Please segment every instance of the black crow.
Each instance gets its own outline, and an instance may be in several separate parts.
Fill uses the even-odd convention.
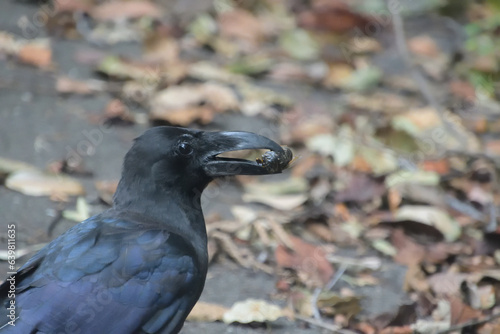
[[[137,139],[125,157],[121,179],[114,197],[113,207],[76,225],[50,243],[27,262],[19,271],[0,286],[1,316],[0,333],[45,333],[49,334],[102,333],[110,334],[143,333],[178,333],[190,311],[203,291],[207,270],[207,235],[200,203],[200,194],[209,182],[217,177],[241,174],[269,174],[281,172],[291,159],[289,150],[285,150],[270,139],[249,132],[209,132],[171,127],[156,127],[147,131]],[[218,157],[219,153],[245,149],[269,149],[271,153],[256,161]],[[16,287],[15,299],[7,297],[13,279]]]

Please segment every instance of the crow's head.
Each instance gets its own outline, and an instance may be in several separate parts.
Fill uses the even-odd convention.
[[[291,158],[291,152],[283,150],[281,146],[266,137],[247,132],[211,132],[173,127],[153,127],[136,139],[134,145],[127,154],[124,161],[122,177],[120,186],[129,188],[134,187],[139,192],[145,187],[153,187],[158,190],[165,189],[184,189],[188,191],[195,189],[201,190],[212,180],[217,177],[235,175],[258,175],[279,173],[285,168]],[[272,155],[264,156],[264,160],[253,161],[241,159],[219,157],[221,153],[248,149],[268,149]]]

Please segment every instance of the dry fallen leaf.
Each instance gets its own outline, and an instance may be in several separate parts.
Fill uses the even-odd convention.
[[[44,173],[36,170],[23,170],[10,174],[5,181],[5,186],[10,189],[20,192],[26,195],[35,196],[40,196],[65,195],[70,196],[83,195],[85,191],[81,183],[78,181],[68,176]]]
[[[238,101],[231,89],[222,85],[213,83],[205,83],[198,85],[191,85],[173,86],[159,92],[154,96],[151,102],[151,106],[150,117],[155,120],[163,120],[173,124],[187,126],[193,122],[196,121],[206,124],[212,121],[215,112],[221,112],[238,109]]]
[[[464,273],[447,272],[445,273],[441,272],[429,276],[427,280],[432,290],[439,296],[447,296],[455,295],[459,294],[461,284],[467,279],[469,275]]]
[[[311,137],[306,141],[306,145],[309,150],[327,156],[333,157],[335,164],[340,167],[350,164],[354,157],[355,147],[353,139],[353,131],[351,127],[344,124],[337,132],[336,136],[329,134],[321,134]]]
[[[149,115],[152,120],[162,120],[174,125],[187,126],[195,122],[198,122],[202,124],[206,124],[210,123],[213,119],[214,115],[211,109],[204,107],[190,107],[192,108],[172,110],[171,111],[163,110],[156,110]]]
[[[351,176],[346,187],[337,192],[335,196],[335,202],[356,202],[360,203],[373,200],[381,197],[386,191],[384,183],[384,178],[374,178],[369,176],[365,174],[357,173],[351,174]]]
[[[131,79],[139,81],[144,85],[154,84],[156,85],[160,82],[161,68],[157,66],[142,62],[132,61],[112,55],[101,58],[97,68],[99,72],[118,79]]]
[[[303,178],[299,177],[293,177],[287,179],[283,181],[270,182],[264,183],[260,182],[256,183],[255,182],[249,183],[244,185],[246,191],[253,194],[266,194],[277,195],[294,194],[298,194],[306,192],[308,187],[307,181]]]
[[[289,301],[292,305],[295,312],[302,316],[307,317],[311,317],[313,314],[313,310],[312,297],[311,292],[306,289],[302,288],[294,288],[289,295]]]
[[[414,53],[418,55],[430,57],[436,57],[440,53],[438,46],[433,38],[427,35],[420,35],[409,39],[408,44],[409,50]]]
[[[274,321],[283,316],[284,316],[283,312],[280,307],[269,303],[263,300],[251,299],[247,299],[247,300],[235,303],[228,312],[224,313],[223,319],[224,323],[231,323],[236,322],[245,324],[255,322],[269,322]]]
[[[255,202],[264,204],[269,206],[275,209],[285,211],[296,209],[307,201],[308,196],[304,194],[282,195],[258,194],[253,194],[247,193],[243,194],[242,198],[244,202]]]
[[[448,299],[450,304],[451,320],[451,326],[467,322],[473,320],[477,320],[483,318],[482,314],[479,310],[475,310],[470,307],[463,302],[459,297],[453,296]]]
[[[300,13],[297,19],[300,26],[313,30],[326,31],[336,33],[345,33],[352,30],[357,27],[366,27],[369,23],[368,19],[350,9],[346,2],[335,0],[337,1],[322,2],[313,7],[312,10]]]
[[[65,76],[61,76],[57,78],[56,85],[56,89],[58,93],[63,94],[71,94],[90,95],[95,93],[104,91],[106,86],[105,82],[98,80],[84,80],[86,81],[76,80]]]
[[[264,37],[265,32],[260,20],[253,15],[252,13],[242,9],[234,9],[234,10],[223,12],[218,17],[218,26],[220,31],[220,35],[225,38],[232,38],[246,41],[248,43],[252,46],[256,46]]]
[[[90,14],[95,20],[104,21],[124,19],[135,19],[147,16],[148,17],[161,18],[163,14],[161,8],[152,2],[144,0],[141,1],[137,0],[132,0],[128,1],[108,1],[96,6],[91,10]]]
[[[188,321],[203,322],[209,322],[222,321],[224,314],[228,312],[228,308],[222,306],[217,304],[209,303],[201,301],[198,301],[193,308],[187,318]]]
[[[21,161],[0,157],[0,175],[7,174],[23,170],[35,170],[38,169],[34,166]]]
[[[326,258],[326,253],[320,246],[316,246],[306,242],[297,237],[291,236],[290,237],[294,245],[294,251],[287,250],[284,246],[280,245],[276,248],[275,256],[278,266],[282,268],[291,268],[296,270],[305,280],[303,283],[309,286],[315,286],[319,287],[325,285],[331,278],[334,272],[333,268],[329,261]]]
[[[361,298],[357,296],[341,296],[335,293],[329,291],[321,293],[318,299],[318,306],[323,313],[329,316],[340,314],[345,315],[349,319],[361,312]]]
[[[47,68],[51,65],[52,61],[52,51],[48,42],[40,41],[42,42],[34,42],[23,45],[19,51],[18,58],[21,62],[41,68]]]
[[[457,221],[452,218],[448,213],[441,209],[435,207],[427,206],[407,205],[398,209],[395,215],[395,219],[400,220],[405,220],[414,221],[433,226],[442,233],[447,241],[454,241],[461,235],[461,228]]]
[[[134,115],[125,104],[121,100],[117,99],[112,99],[106,106],[104,110],[105,123],[111,125],[130,125],[134,124],[136,120]]]

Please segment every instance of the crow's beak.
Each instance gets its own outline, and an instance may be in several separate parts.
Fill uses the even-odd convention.
[[[203,142],[207,145],[205,159],[203,167],[208,176],[215,177],[237,175],[253,175],[274,174],[279,173],[286,168],[292,157],[291,151],[283,148],[275,142],[263,136],[247,132],[206,132],[203,136]],[[257,159],[257,161],[251,161],[242,159],[219,157],[217,155],[227,152],[247,149],[269,149],[270,151],[263,155],[262,159]]]

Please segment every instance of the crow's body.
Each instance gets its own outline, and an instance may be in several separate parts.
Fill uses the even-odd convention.
[[[78,224],[54,240],[26,263],[16,275],[16,319],[11,326],[8,322],[8,281],[0,286],[0,300],[4,306],[0,314],[0,333],[42,333],[51,334],[74,333],[178,333],[185,319],[202,292],[207,272],[207,237],[200,202],[201,192],[214,177],[241,174],[267,174],[271,172],[254,163],[245,160],[217,158],[217,154],[227,151],[252,148],[267,148],[282,154],[281,147],[267,138],[247,133],[217,133],[165,127],[151,129],[138,139],[125,158],[122,175],[114,200],[113,208]]]

